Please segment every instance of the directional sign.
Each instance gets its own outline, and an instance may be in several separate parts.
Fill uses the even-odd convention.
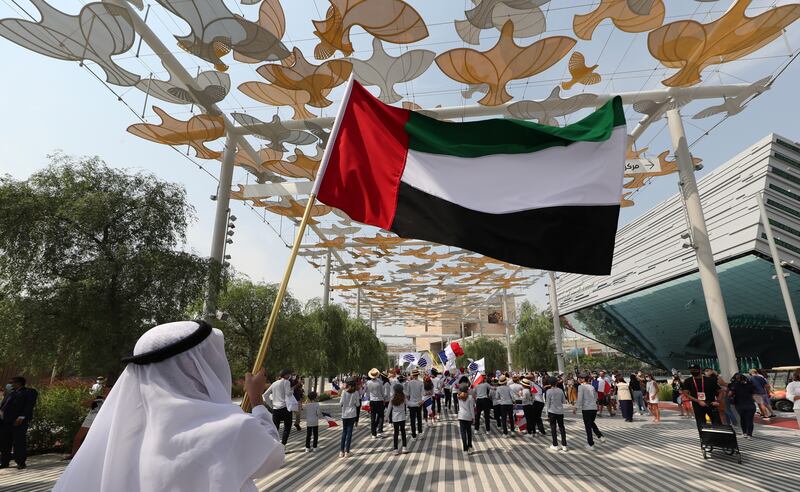
[[[642,158],[626,159],[625,164],[625,170],[624,174],[629,175],[636,174],[660,172],[661,168],[659,160],[655,158],[640,157]]]

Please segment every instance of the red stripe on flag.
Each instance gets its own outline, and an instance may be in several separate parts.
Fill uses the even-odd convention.
[[[460,356],[459,357],[464,355],[464,351],[463,350],[457,342],[451,342],[450,346],[456,356]]]
[[[404,170],[408,148],[408,136],[405,130],[410,111],[386,105],[373,96],[358,82],[354,82],[350,96],[333,145],[317,197],[322,203],[341,209],[354,220],[389,230],[392,224],[396,208],[399,183]]]

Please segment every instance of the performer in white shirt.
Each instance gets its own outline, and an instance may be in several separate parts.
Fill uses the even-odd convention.
[[[383,438],[382,418],[384,413],[384,384],[380,372],[377,368],[372,368],[368,374],[371,379],[366,385],[367,394],[369,395],[370,409],[370,430],[373,439]]]
[[[405,383],[405,391],[411,424],[412,440],[416,440],[418,433],[422,437],[423,428],[422,425],[422,410],[421,405],[423,394],[423,382],[419,380],[419,371],[415,368],[410,375],[411,379]]]
[[[485,434],[490,434],[490,420],[491,422],[490,412],[493,406],[492,401],[493,390],[484,375],[484,380],[475,387],[476,407],[477,413],[475,421],[475,428],[476,434],[480,432],[480,425],[481,415],[483,415],[485,426]]]
[[[246,376],[245,387],[253,408],[253,414],[247,414],[231,402],[231,372],[225,355],[223,333],[202,321],[183,321],[156,326],[144,334],[137,342],[132,356],[122,360],[128,364],[101,408],[82,446],[55,486],[55,492],[137,492],[141,491],[206,492],[257,491],[253,480],[263,477],[283,466],[284,448],[279,444],[277,432],[261,396],[265,383],[263,372]]]
[[[290,379],[293,372],[291,369],[283,369],[279,375],[279,379],[272,383],[263,395],[263,399],[273,410],[273,422],[278,431],[282,422],[284,426],[281,438],[281,442],[285,446],[288,441],[291,429],[292,417],[292,412],[289,406],[294,399]]]

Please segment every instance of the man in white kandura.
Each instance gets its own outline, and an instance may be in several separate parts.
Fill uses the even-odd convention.
[[[284,450],[261,396],[265,384],[263,371],[246,377],[245,388],[254,408],[251,416],[231,402],[231,372],[225,355],[223,333],[202,321],[182,321],[153,327],[139,339],[131,357],[122,360],[128,364],[101,408],[84,443],[54,488],[54,492],[132,492],[136,491],[213,492],[257,491],[253,480],[264,476],[281,467],[284,461]]]

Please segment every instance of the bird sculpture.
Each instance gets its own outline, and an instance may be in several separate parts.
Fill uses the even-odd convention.
[[[601,75],[594,71],[600,66],[596,64],[590,67],[586,66],[585,56],[576,50],[570,57],[568,67],[571,77],[570,81],[562,82],[561,86],[564,90],[568,90],[576,84],[589,85],[598,84],[601,80]]]

